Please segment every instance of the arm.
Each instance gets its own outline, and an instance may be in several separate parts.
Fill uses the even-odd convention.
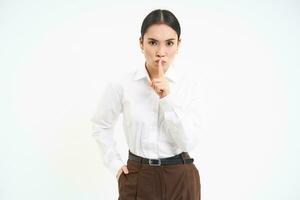
[[[92,136],[96,141],[100,149],[105,166],[109,168],[114,175],[117,174],[119,168],[124,164],[118,151],[116,147],[116,142],[113,137],[114,135],[114,128],[117,121],[122,110],[122,91],[120,87],[112,83],[108,83],[106,87],[104,92],[102,95],[97,107],[96,111],[91,119],[92,125]]]
[[[199,88],[197,84],[193,83],[189,88],[190,91],[183,98],[187,99],[183,104],[179,104],[176,99],[172,93],[170,93],[166,96],[160,99],[159,103],[160,109],[160,121],[162,129],[168,134],[170,135],[177,145],[181,150],[187,152],[191,150],[195,147],[199,140],[199,135],[202,134],[203,128],[204,112],[203,96],[199,92]]]

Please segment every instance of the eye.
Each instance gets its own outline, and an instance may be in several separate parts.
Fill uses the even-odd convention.
[[[152,45],[158,44],[154,41],[149,41],[149,44]]]
[[[174,43],[170,41],[168,41],[167,44],[167,46],[173,46]]]

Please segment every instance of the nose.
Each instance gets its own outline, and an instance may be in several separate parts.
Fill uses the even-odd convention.
[[[161,46],[159,46],[157,51],[156,56],[161,57],[165,57],[166,53],[164,48],[162,44]]]

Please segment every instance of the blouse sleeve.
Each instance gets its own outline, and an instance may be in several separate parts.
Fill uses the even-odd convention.
[[[160,112],[159,110],[161,116],[160,120],[161,126],[166,133],[174,140],[178,147],[183,151],[188,152],[192,150],[196,145],[199,141],[199,136],[202,130],[204,130],[202,126],[203,125],[202,121],[204,117],[204,110],[202,109],[204,105],[203,97],[199,91],[199,88],[197,82],[194,82],[189,89],[190,91],[186,94],[181,94],[186,100],[180,102],[186,102],[183,104],[179,104],[177,98],[171,93],[164,97],[160,99],[159,106],[160,104]]]
[[[100,149],[101,154],[103,159],[102,161],[106,167],[108,167],[113,174],[116,175],[119,169],[124,163],[121,158],[121,156],[116,147],[116,142],[114,138],[114,132],[115,124],[117,121],[122,110],[122,91],[120,87],[112,82],[107,84],[105,89],[97,105],[97,109],[91,119],[92,125],[92,136],[96,141]]]

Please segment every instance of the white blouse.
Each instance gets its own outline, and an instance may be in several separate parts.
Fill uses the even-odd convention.
[[[165,76],[169,82],[170,92],[167,96],[160,98],[148,84],[147,79],[150,80],[148,73],[145,66],[137,68],[119,79],[108,83],[102,95],[95,112],[91,119],[93,132],[92,135],[99,146],[103,157],[103,162],[115,175],[124,163],[116,147],[116,143],[113,137],[115,124],[120,114],[123,114],[123,127],[128,147],[131,152],[139,156],[154,159],[168,157],[178,154],[184,151],[188,152],[192,150],[198,142],[199,136],[201,133],[202,118],[203,114],[201,108],[203,97],[199,92],[200,84],[194,79],[186,73],[177,70],[174,64],[171,64],[165,74]]]

